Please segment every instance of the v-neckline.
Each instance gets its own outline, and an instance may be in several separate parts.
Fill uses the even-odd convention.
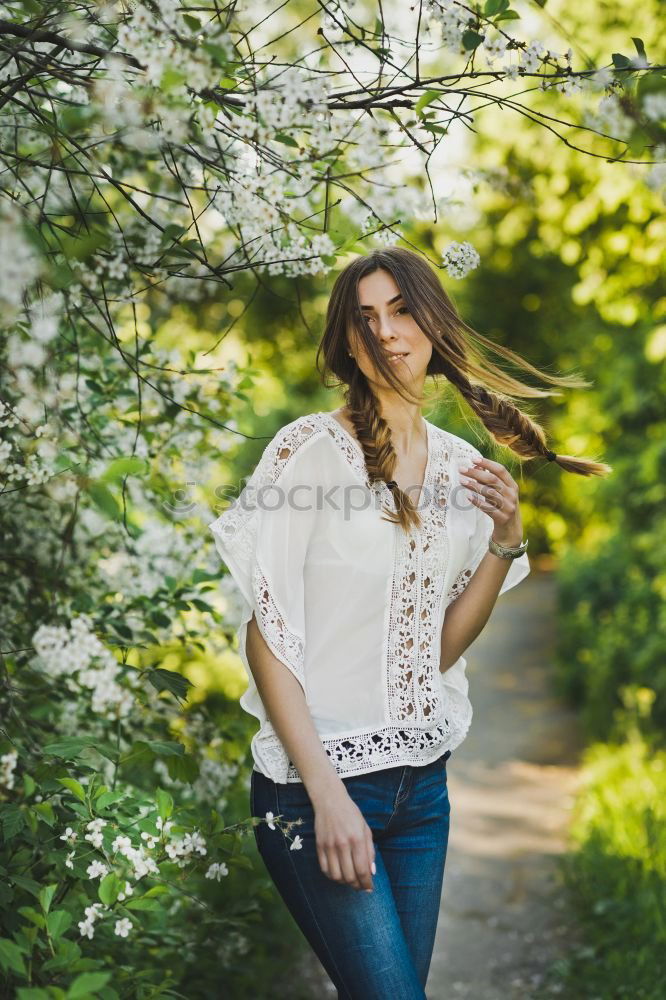
[[[422,484],[420,489],[416,506],[419,510],[424,492],[427,486],[430,475],[433,449],[433,441],[431,431],[431,426],[427,419],[423,418],[426,430],[427,460]],[[333,415],[331,411],[319,411],[320,415],[334,422],[340,430],[352,443],[355,447],[365,463],[365,456],[361,445],[357,438],[347,430],[347,428]],[[383,486],[386,491],[391,492],[385,481],[381,481]]]

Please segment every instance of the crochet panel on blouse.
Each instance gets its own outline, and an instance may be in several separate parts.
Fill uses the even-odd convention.
[[[442,590],[449,557],[447,525],[451,454],[469,460],[480,453],[472,446],[463,447],[442,429],[428,423],[429,450],[420,503],[421,528],[408,533],[397,527],[394,566],[384,624],[385,644],[382,667],[385,681],[386,713],[385,726],[369,731],[349,732],[332,739],[321,740],[338,773],[350,775],[409,760],[426,763],[463,740],[471,722],[472,709],[466,694],[466,681],[451,684],[439,670],[438,643],[443,610],[464,591],[476,567],[468,564],[458,575],[445,595]],[[233,539],[235,548],[252,567],[252,602],[259,627],[271,649],[304,684],[304,637],[285,628],[285,618],[271,595],[270,583],[257,563],[254,551],[254,508],[250,505],[229,507],[211,527],[223,538]],[[331,435],[366,488],[386,498],[388,509],[394,509],[392,493],[383,481],[370,482],[361,445],[330,413],[320,412],[298,419],[280,431],[267,448],[247,485],[253,490],[277,483],[286,467],[306,441],[323,432]],[[253,740],[264,764],[280,781],[295,782],[301,780],[268,719]]]

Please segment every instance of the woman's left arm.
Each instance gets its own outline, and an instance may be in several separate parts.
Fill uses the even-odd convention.
[[[483,629],[489,618],[512,561],[502,558],[488,551],[483,557],[462,594],[447,607],[441,635],[440,671],[444,672],[456,662]],[[461,481],[470,491],[470,500],[491,517],[494,523],[492,538],[499,544],[511,547],[518,547],[524,539],[517,485],[504,466],[487,458],[483,457],[474,461],[472,466],[461,470]]]

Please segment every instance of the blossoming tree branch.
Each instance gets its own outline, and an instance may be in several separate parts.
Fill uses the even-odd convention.
[[[131,962],[142,968],[147,987],[167,989],[198,981],[201,996],[214,989],[199,956],[207,947],[226,970],[248,949],[248,928],[262,892],[242,847],[250,823],[230,816],[248,741],[234,713],[221,720],[195,693],[181,665],[229,651],[234,594],[218,576],[216,559],[200,567],[201,526],[178,518],[193,508],[187,491],[167,505],[168,483],[205,480],[236,430],[230,407],[254,382],[252,365],[217,364],[217,347],[244,318],[259,290],[282,276],[294,285],[327,275],[347,252],[409,238],[414,219],[438,225],[450,208],[437,177],[438,156],[491,113],[529,123],[536,141],[544,129],[577,155],[609,160],[618,171],[635,169],[655,192],[666,188],[666,79],[638,36],[598,66],[550,19],[547,2],[428,0],[382,6],[359,0],[258,3],[25,0],[0,4],[0,398],[3,571],[0,575],[0,818],[2,822],[0,905],[11,915],[0,941],[0,969],[9,987],[30,988],[30,997],[91,994],[113,998],[132,988]],[[161,347],[155,331],[182,328],[184,307],[190,316],[216,316],[216,327],[199,350]],[[476,248],[464,240],[451,242],[434,262],[456,280],[481,263]],[[247,900],[214,891],[237,878]],[[296,851],[301,837],[287,830]]]

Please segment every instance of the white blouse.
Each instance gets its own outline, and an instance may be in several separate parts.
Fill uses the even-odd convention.
[[[341,776],[357,775],[402,764],[426,764],[462,743],[473,717],[463,656],[444,672],[439,671],[441,634],[446,607],[462,593],[487,550],[495,522],[469,500],[459,472],[482,454],[465,440],[426,421],[428,455],[425,478],[417,506],[423,525],[407,535],[400,526],[382,520],[382,508],[395,511],[393,495],[384,481],[370,484],[361,445],[330,412],[316,412],[296,419],[282,427],[271,440],[238,499],[209,525],[220,555],[240,590],[242,613],[238,630],[239,652],[250,680],[239,704],[261,722],[251,744],[255,769],[279,783],[302,781],[272,726],[256,688],[246,653],[247,624],[254,612],[260,631],[273,653],[299,680],[317,731],[334,767]],[[526,553],[510,562],[500,595],[518,583],[531,571]]]

